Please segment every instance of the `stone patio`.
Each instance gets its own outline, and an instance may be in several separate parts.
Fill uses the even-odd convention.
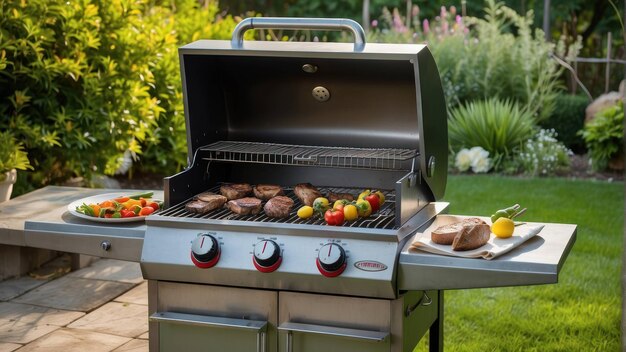
[[[55,279],[45,278],[21,277],[0,282],[0,352],[23,351],[103,352],[116,351],[148,351],[148,315],[147,284],[142,278],[139,264],[109,259],[100,259],[88,267],[62,276]]]

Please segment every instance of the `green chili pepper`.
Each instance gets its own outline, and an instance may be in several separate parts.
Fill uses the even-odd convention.
[[[497,211],[493,214],[491,215],[491,219],[492,223],[496,221],[498,219],[502,217],[510,219],[512,219],[522,214],[526,211],[526,208],[520,209],[520,204],[516,204],[512,206],[504,209],[501,209]]]
[[[119,211],[115,211],[112,215],[111,217],[114,218],[121,218],[121,213]]]
[[[141,198],[150,198],[152,197],[154,192],[143,192],[145,193],[141,193],[133,195],[127,196],[131,199],[139,200]]]
[[[84,202],[83,204],[77,207],[76,208],[77,211],[90,216],[95,216],[95,214],[92,208],[86,204]]]

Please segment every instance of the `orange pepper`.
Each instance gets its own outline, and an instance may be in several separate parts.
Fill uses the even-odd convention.
[[[90,206],[93,210],[95,215],[95,217],[99,217],[101,207],[99,205],[95,204],[90,204]]]
[[[105,208],[114,207],[114,205],[113,201],[109,200],[108,200],[99,204],[99,205],[101,208]]]
[[[131,198],[127,197],[118,197],[113,200],[119,203],[124,203],[126,202]]]

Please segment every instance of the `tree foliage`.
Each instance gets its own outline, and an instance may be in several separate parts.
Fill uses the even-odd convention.
[[[63,180],[73,176],[89,177],[95,173],[116,174],[129,159],[133,161],[130,172],[137,169],[173,173],[186,163],[186,138],[177,46],[199,38],[229,38],[235,23],[234,18],[219,16],[217,7],[212,5],[200,7],[196,0],[162,1],[134,0],[33,0],[33,1],[0,1],[0,130],[8,130],[24,144],[35,171],[29,174],[28,182],[35,187]]]

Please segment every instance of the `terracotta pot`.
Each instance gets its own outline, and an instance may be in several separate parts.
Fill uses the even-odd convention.
[[[12,192],[13,185],[16,181],[17,177],[17,173],[15,169],[4,173],[4,180],[0,182],[0,203],[9,200]]]

